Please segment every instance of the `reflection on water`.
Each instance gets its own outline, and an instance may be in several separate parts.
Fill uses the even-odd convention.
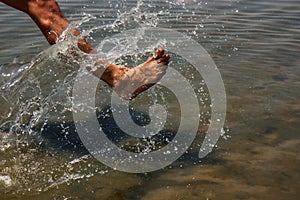
[[[185,33],[200,43],[212,56],[222,75],[226,89],[228,103],[226,127],[227,132],[212,153],[203,160],[198,160],[197,153],[207,127],[206,121],[209,114],[209,100],[202,105],[203,112],[208,112],[203,117],[199,132],[189,151],[173,164],[165,169],[145,174],[128,174],[112,170],[91,157],[78,139],[72,119],[70,102],[73,79],[78,67],[67,53],[55,54],[63,51],[67,44],[72,44],[72,38],[38,55],[38,53],[49,47],[34,24],[21,13],[1,4],[0,55],[1,89],[0,122],[1,126],[0,141],[0,199],[20,198],[59,199],[71,198],[104,199],[270,199],[297,199],[300,190],[299,157],[300,138],[298,134],[300,115],[299,97],[300,75],[298,54],[300,49],[300,4],[296,1],[261,1],[255,0],[225,1],[215,0],[206,2],[194,1],[153,1],[94,1],[83,4],[79,1],[63,1],[59,2],[66,16],[72,20],[81,20],[86,12],[96,17],[78,27],[83,30],[89,30],[93,27],[102,26],[91,34],[91,42],[96,46],[106,37],[121,31],[137,27],[141,25],[169,28]],[[169,120],[165,127],[168,138],[178,129],[179,118],[178,103],[174,96],[158,87],[143,95],[132,104],[137,114],[133,114],[136,122],[142,124],[148,122],[147,108],[156,100],[168,104]],[[99,84],[97,95],[100,121],[112,138],[124,148],[135,142],[118,135],[118,130],[113,121],[108,108],[110,89],[104,84]],[[186,76],[190,76],[189,64],[174,55],[172,66],[182,69]],[[151,52],[138,52],[140,56],[117,59],[119,63],[133,63]],[[192,82],[202,81],[201,76],[196,76]],[[157,145],[164,145],[165,140],[158,139]]]

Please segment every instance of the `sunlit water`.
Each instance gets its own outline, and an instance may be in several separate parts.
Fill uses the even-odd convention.
[[[256,1],[252,0],[230,1],[215,0],[206,2],[183,1],[138,1],[106,2],[58,1],[65,15],[82,31],[90,32],[89,40],[97,49],[104,39],[126,30],[143,27],[167,28],[182,32],[198,42],[205,48],[214,60],[219,69],[225,84],[228,104],[225,133],[212,153],[200,161],[197,156],[207,125],[210,114],[208,93],[202,82],[201,76],[197,75],[188,62],[173,54],[170,67],[177,69],[188,78],[196,89],[201,109],[201,121],[197,136],[189,151],[173,164],[161,170],[145,174],[131,174],[115,171],[94,159],[83,146],[78,137],[72,118],[72,89],[77,70],[82,63],[93,65],[94,60],[106,58],[119,64],[133,66],[142,62],[151,54],[154,48],[163,45],[157,43],[147,50],[140,50],[120,44],[123,50],[97,55],[92,58],[76,50],[76,39],[66,35],[58,44],[50,48],[37,28],[26,15],[1,4],[0,9],[1,66],[0,123],[1,128],[0,153],[0,199],[18,198],[51,199],[79,198],[98,199],[295,199],[300,195],[299,127],[300,113],[299,99],[300,73],[299,67],[300,36],[300,1]],[[110,139],[124,149],[137,152],[141,149],[150,148],[155,149],[165,145],[176,133],[180,117],[179,105],[174,95],[159,86],[147,92],[131,103],[134,120],[141,125],[149,123],[148,109],[155,101],[164,104],[168,110],[168,120],[162,134],[150,141],[137,141],[120,134],[109,109],[111,89],[103,83],[99,83],[96,95],[97,115],[100,123]],[[70,55],[76,51],[76,56]]]

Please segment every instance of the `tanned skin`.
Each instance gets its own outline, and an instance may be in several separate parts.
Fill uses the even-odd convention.
[[[99,61],[95,70],[90,72],[105,82],[114,89],[119,95],[125,99],[132,99],[142,92],[148,89],[160,80],[166,72],[170,57],[168,54],[164,54],[164,50],[160,47],[155,53],[153,57],[150,58],[145,62],[137,67],[131,68],[110,63],[106,61]],[[69,21],[63,16],[58,4],[55,0],[0,0],[2,2],[29,15],[39,28],[51,46],[56,43],[57,39],[69,25]],[[94,54],[96,52],[89,42],[84,38],[80,38],[78,41],[78,48],[85,53]],[[78,37],[80,34],[78,30],[74,30],[73,34]],[[139,87],[133,91],[131,91],[132,85],[138,85]],[[104,73],[103,71],[103,67],[105,67]]]

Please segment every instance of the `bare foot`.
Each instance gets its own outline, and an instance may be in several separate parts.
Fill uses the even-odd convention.
[[[96,76],[114,88],[116,93],[124,99],[129,100],[135,98],[139,94],[152,86],[159,81],[166,72],[168,65],[170,57],[168,54],[164,54],[164,50],[160,47],[155,53],[153,57],[149,58],[146,62],[134,68],[129,68],[122,66],[107,63],[107,61],[100,61],[95,65],[96,69],[86,68]]]
[[[116,83],[114,88],[116,93],[124,99],[129,100],[135,98],[137,95],[151,87],[159,81],[163,76],[166,72],[168,65],[170,57],[168,54],[164,54],[164,50],[160,47],[155,53],[153,57],[149,58],[146,62],[137,66],[137,67],[126,70],[122,76],[116,78]]]

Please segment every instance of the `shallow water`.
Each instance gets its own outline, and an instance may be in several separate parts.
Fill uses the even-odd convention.
[[[76,74],[76,63],[67,63],[71,59],[66,52],[61,58],[54,53],[61,51],[67,43],[62,43],[48,50],[49,46],[37,28],[25,14],[0,4],[0,42],[1,87],[6,86],[1,90],[0,121],[1,126],[0,155],[0,199],[25,198],[44,199],[167,199],[298,199],[300,194],[300,153],[299,149],[300,139],[298,132],[300,116],[299,98],[300,74],[299,66],[300,34],[300,1],[283,1],[255,0],[225,1],[215,0],[207,2],[192,1],[139,1],[140,5],[135,1],[95,1],[82,3],[82,1],[58,1],[67,18],[73,21],[82,19],[86,13],[96,17],[82,24],[79,29],[88,30],[96,26],[103,26],[118,23],[117,27],[110,27],[99,29],[92,33],[91,43],[96,46],[106,37],[143,25],[176,30],[190,36],[206,49],[218,67],[225,85],[227,97],[227,112],[224,135],[213,152],[203,159],[198,159],[198,152],[207,127],[206,121],[209,116],[209,100],[202,102],[201,107],[203,113],[197,136],[188,152],[173,164],[161,170],[144,174],[132,174],[113,170],[94,159],[83,146],[78,137],[72,119],[70,101],[73,79]],[[175,96],[160,88],[156,88],[144,94],[132,103],[134,120],[141,125],[149,122],[148,108],[155,100],[167,104],[169,117],[165,127],[165,131],[152,148],[161,147],[166,141],[160,138],[168,137],[172,138],[178,127],[180,113]],[[108,137],[127,150],[136,151],[135,142],[118,133],[109,108],[109,89],[105,84],[99,83],[96,98],[99,122],[107,132]],[[198,76],[191,78],[194,73],[186,61],[172,55],[171,66],[182,71],[198,88],[202,78]],[[137,53],[129,50],[117,62],[122,63],[139,63],[150,55],[151,51],[138,52],[137,58],[131,54]],[[207,92],[204,86],[204,92],[197,94],[199,98],[204,97]],[[138,144],[144,148],[146,144]]]

